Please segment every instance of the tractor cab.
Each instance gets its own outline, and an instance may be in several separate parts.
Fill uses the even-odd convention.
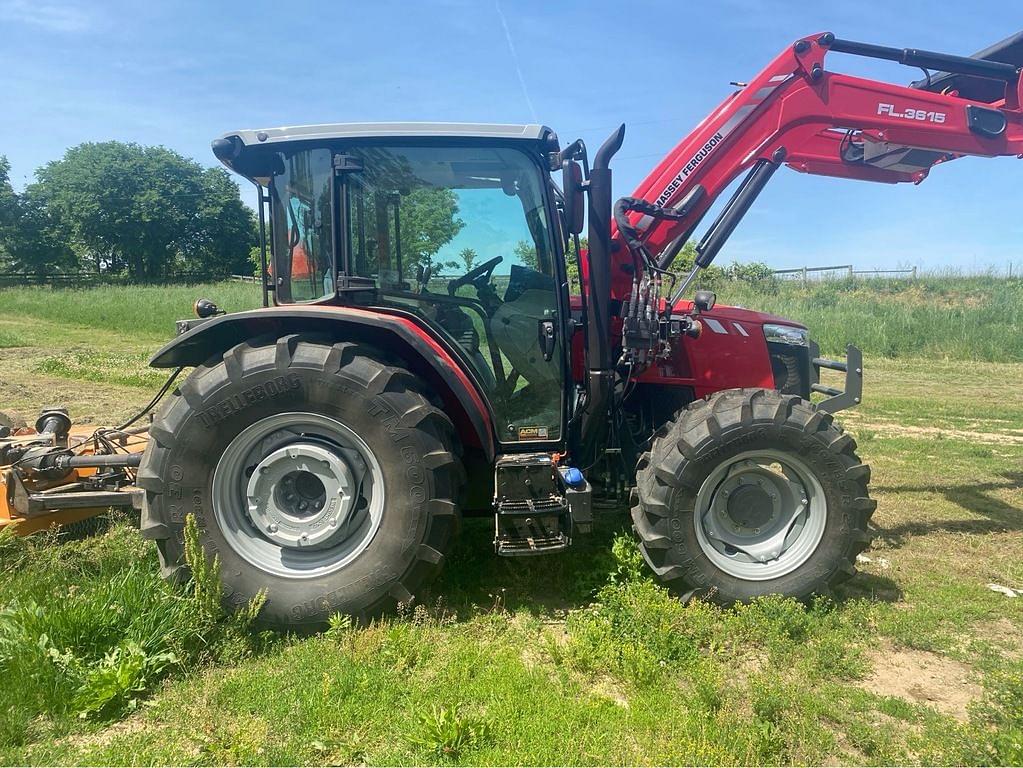
[[[276,305],[309,304],[357,306],[384,312],[412,315],[452,351],[487,399],[499,441],[513,450],[523,444],[557,446],[563,439],[567,405],[565,322],[568,313],[562,232],[549,171],[551,153],[558,151],[558,139],[548,127],[443,124],[351,124],[236,132],[216,141],[213,148],[223,162],[258,184],[269,211],[271,256],[264,275]]]

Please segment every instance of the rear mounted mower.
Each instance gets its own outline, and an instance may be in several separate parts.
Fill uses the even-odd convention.
[[[147,426],[122,430],[74,428],[66,410],[59,408],[44,409],[33,428],[0,427],[0,529],[14,524],[19,534],[31,533],[51,526],[72,524],[105,512],[112,507],[141,507],[141,492],[133,486],[135,469],[139,466],[146,441]]]

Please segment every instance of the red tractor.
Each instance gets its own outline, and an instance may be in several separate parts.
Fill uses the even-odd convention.
[[[825,32],[800,39],[729,97],[667,155],[631,196],[612,203],[610,162],[624,141],[623,125],[590,158],[581,140],[562,147],[553,131],[540,125],[348,124],[237,131],[212,142],[219,161],[258,186],[263,237],[263,309],[223,315],[207,301],[151,361],[158,368],[195,367],[158,411],[135,482],[144,490],[142,531],[157,543],[166,576],[182,577],[185,516],[194,513],[207,554],[220,556],[227,602],[241,604],[266,588],[265,620],[282,624],[320,624],[335,612],[364,616],[412,599],[443,563],[462,515],[493,515],[497,555],[557,553],[592,528],[594,498],[631,500],[633,525],[648,566],[671,588],[728,603],[775,592],[804,599],[852,576],[857,554],[869,544],[869,470],[831,414],[861,401],[862,359],[851,345],[845,361],[825,360],[800,323],[715,303],[709,291],[688,292],[778,168],[877,182],[921,182],[933,166],[964,155],[1011,156],[1023,153],[1020,71],[1023,35],[969,58],[850,42]],[[831,52],[868,56],[939,71],[907,87],[837,74],[823,67]],[[671,264],[716,198],[743,172],[745,176],[698,243],[693,271],[677,280]],[[819,384],[821,368],[844,371],[844,390]],[[567,260],[577,259],[582,295],[571,296]],[[578,247],[586,219],[587,248]]]

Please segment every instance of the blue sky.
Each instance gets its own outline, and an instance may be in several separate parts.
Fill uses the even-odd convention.
[[[964,2],[717,0],[713,2],[591,2],[487,0],[282,2],[65,2],[61,0],[0,0],[2,119],[0,123],[0,154],[8,155],[17,187],[29,182],[35,168],[80,142],[112,139],[162,144],[211,165],[210,139],[235,128],[336,121],[421,120],[546,123],[567,142],[581,135],[593,150],[620,120],[628,124],[626,143],[614,165],[617,193],[627,195],[663,155],[729,92],[730,80],[748,80],[785,46],[804,34],[827,30],[849,39],[967,54],[1023,28],[1023,10],[1017,1],[993,0],[970,7]],[[851,262],[861,268],[954,266],[969,270],[1023,264],[1023,237],[1018,160],[965,159],[937,169],[922,186],[887,186],[809,177],[786,170],[777,175],[721,255],[720,261],[759,259],[778,267]],[[904,82],[917,78],[918,70],[833,54],[830,69]]]

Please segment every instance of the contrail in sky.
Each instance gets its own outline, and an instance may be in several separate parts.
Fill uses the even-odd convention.
[[[495,0],[495,8],[500,19],[511,55],[523,93],[525,99],[535,123],[539,122],[535,108],[529,95],[527,87],[508,25],[504,14],[501,8],[499,0]]]

